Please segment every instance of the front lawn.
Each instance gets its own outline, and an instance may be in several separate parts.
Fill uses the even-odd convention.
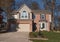
[[[33,42],[60,42],[60,33],[52,32],[53,31],[49,32],[43,31],[45,32],[41,32],[42,34],[48,38],[48,40],[33,40]]]

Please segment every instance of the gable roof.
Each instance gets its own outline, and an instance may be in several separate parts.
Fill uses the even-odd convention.
[[[22,8],[22,7],[26,6],[30,9],[33,10],[41,10],[39,8],[35,9],[31,7],[33,6],[25,4],[21,4],[19,8],[19,9],[16,10],[18,10]]]
[[[30,6],[26,5],[27,4],[22,4],[18,10],[14,10],[13,12],[14,14],[18,13],[18,12],[22,7],[26,6],[30,9],[33,11],[31,12],[38,13],[47,13],[51,14],[51,12],[47,10],[43,10],[37,9],[36,10],[31,8]]]
[[[18,11],[25,6],[26,6],[30,9],[31,9],[28,5],[24,4],[22,4],[18,10]]]

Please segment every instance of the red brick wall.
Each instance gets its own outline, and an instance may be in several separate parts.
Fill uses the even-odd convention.
[[[36,31],[39,31],[40,25],[39,27],[40,16],[40,12],[39,14],[35,14],[35,17],[34,22],[36,23],[36,27],[37,27]],[[49,14],[46,14],[46,18],[47,24],[47,31],[50,31],[50,25],[49,18]]]
[[[40,14],[35,14],[35,17],[34,22],[36,23],[36,27],[37,27],[36,31],[39,31],[39,26]]]

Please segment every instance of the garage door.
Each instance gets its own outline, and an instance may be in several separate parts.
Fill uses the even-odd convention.
[[[19,28],[21,32],[30,32],[30,24],[19,24]]]

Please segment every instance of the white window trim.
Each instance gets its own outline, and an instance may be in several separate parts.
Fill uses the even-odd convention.
[[[41,18],[40,16],[41,20],[45,20],[46,16],[45,18],[45,14],[41,14]],[[44,15],[44,19],[42,19],[42,15]]]
[[[43,22],[41,22],[39,23],[40,29],[41,30],[46,30],[47,28],[47,23]],[[42,29],[41,26],[42,28],[42,23],[46,24],[45,25],[45,28]]]
[[[44,23],[41,23],[40,25],[42,30],[43,25],[42,27],[42,24]],[[44,25],[44,27],[43,30],[45,27]],[[44,24],[45,26],[45,23]]]
[[[21,12],[20,17],[20,19],[28,19],[28,12],[26,12],[27,14],[26,13],[27,17],[26,18],[22,18],[23,14],[23,12]]]

